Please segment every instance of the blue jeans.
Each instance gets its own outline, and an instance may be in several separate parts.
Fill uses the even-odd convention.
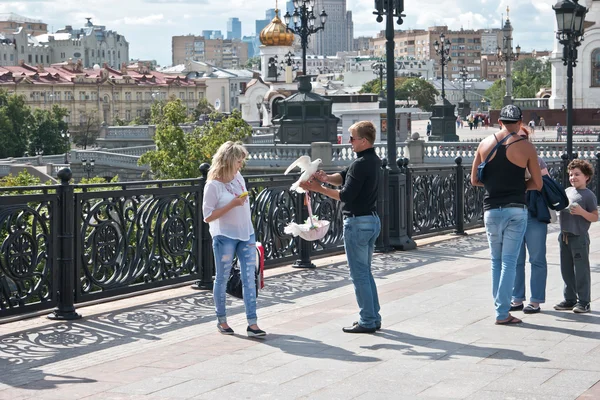
[[[216,271],[213,293],[216,313],[219,323],[226,323],[226,285],[230,275],[234,255],[237,255],[239,264],[243,290],[243,298],[248,324],[252,325],[257,323],[256,307],[256,286],[255,281],[256,253],[255,237],[253,233],[248,241],[243,241],[226,237],[220,235],[213,238],[213,248]]]
[[[512,298],[513,302],[520,303],[526,300],[525,268],[526,250],[529,255],[529,261],[531,265],[530,288],[531,293],[530,302],[535,303],[545,303],[545,292],[547,277],[546,244],[547,228],[547,224],[529,216],[523,243],[520,250],[516,266],[516,274]]]
[[[499,208],[485,211],[484,220],[488,241],[491,253],[492,275],[492,290],[495,304],[497,320],[503,320],[508,318],[512,293],[514,288],[517,259],[527,226],[527,210],[520,208]]]
[[[347,217],[344,219],[343,232],[345,251],[349,266],[350,274],[354,287],[356,297],[359,308],[359,324],[364,327],[369,328],[375,328],[377,324],[381,324],[380,307],[377,290],[371,270],[371,265],[375,242],[380,233],[381,225],[379,217],[375,214],[371,215],[354,217]]]

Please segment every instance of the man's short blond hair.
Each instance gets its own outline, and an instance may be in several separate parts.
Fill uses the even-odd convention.
[[[371,144],[374,144],[376,137],[376,129],[374,125],[371,121],[360,121],[355,123],[349,127],[349,132],[355,132],[359,137],[364,138]]]

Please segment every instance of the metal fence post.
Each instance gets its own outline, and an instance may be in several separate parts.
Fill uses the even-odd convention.
[[[393,249],[390,245],[389,224],[389,208],[390,204],[389,187],[389,173],[388,162],[386,158],[383,158],[381,164],[381,168],[379,172],[378,199],[377,197],[377,210],[381,223],[381,230],[375,245],[375,252],[382,253],[393,251]]]
[[[464,174],[461,157],[456,157],[454,161],[455,161],[456,165],[456,189],[455,208],[456,228],[454,233],[458,235],[467,235],[464,231],[464,216],[465,200],[464,196],[465,189]]]
[[[82,317],[76,310],[74,304],[75,294],[74,292],[75,288],[74,251],[74,190],[70,182],[72,175],[70,168],[62,168],[57,175],[61,182],[57,189],[58,199],[58,209],[56,214],[58,231],[56,237],[58,241],[58,249],[57,266],[59,277],[58,304],[52,313],[48,315],[48,319],[59,320],[74,320]]]
[[[409,167],[410,160],[408,158],[398,159],[398,166],[402,165],[401,169],[402,169],[405,175],[406,179],[406,215],[407,235],[412,241],[413,229],[413,223],[414,219],[413,215],[414,207],[413,195],[412,178],[412,173]]]
[[[300,258],[295,261],[292,266],[295,268],[315,268],[316,266],[311,262],[312,242],[304,240],[299,236],[294,238],[298,250],[298,254]],[[305,194],[294,192],[296,204],[295,224],[303,224],[309,218],[307,206],[304,204]]]
[[[204,222],[202,210],[203,196],[204,188],[207,181],[207,176],[210,166],[207,162],[200,165],[201,178],[200,179],[198,193],[198,199],[196,208],[197,212],[197,225],[198,239],[199,243],[197,245],[198,250],[197,259],[200,263],[201,279],[192,284],[192,288],[202,290],[211,290],[213,287],[213,278],[215,269],[212,246],[212,241],[209,230],[209,224]]]
[[[569,186],[568,172],[569,156],[565,153],[561,155],[562,163],[563,163],[562,184],[565,189]]]

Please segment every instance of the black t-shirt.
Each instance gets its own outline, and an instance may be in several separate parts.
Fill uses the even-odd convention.
[[[367,215],[377,210],[377,199],[379,179],[379,171],[381,167],[381,161],[375,152],[375,148],[370,148],[357,153],[357,159],[347,168],[341,172],[343,180],[343,186],[340,192],[340,200],[344,203],[342,208],[343,214],[347,216],[354,215],[354,216]]]

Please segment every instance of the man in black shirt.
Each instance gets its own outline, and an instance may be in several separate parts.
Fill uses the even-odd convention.
[[[300,184],[305,190],[317,192],[344,203],[342,208],[344,217],[343,235],[346,254],[358,304],[360,309],[359,315],[360,319],[351,326],[343,328],[344,333],[372,333],[381,328],[381,317],[379,313],[380,308],[377,290],[371,270],[371,263],[375,242],[380,233],[381,225],[379,217],[376,212],[377,195],[381,162],[373,147],[376,134],[375,126],[369,121],[360,121],[349,127],[351,148],[357,153],[357,158],[350,166],[340,173],[328,175],[323,171],[317,172],[314,176],[317,180],[337,186],[342,186],[340,190],[325,187],[314,180]]]

